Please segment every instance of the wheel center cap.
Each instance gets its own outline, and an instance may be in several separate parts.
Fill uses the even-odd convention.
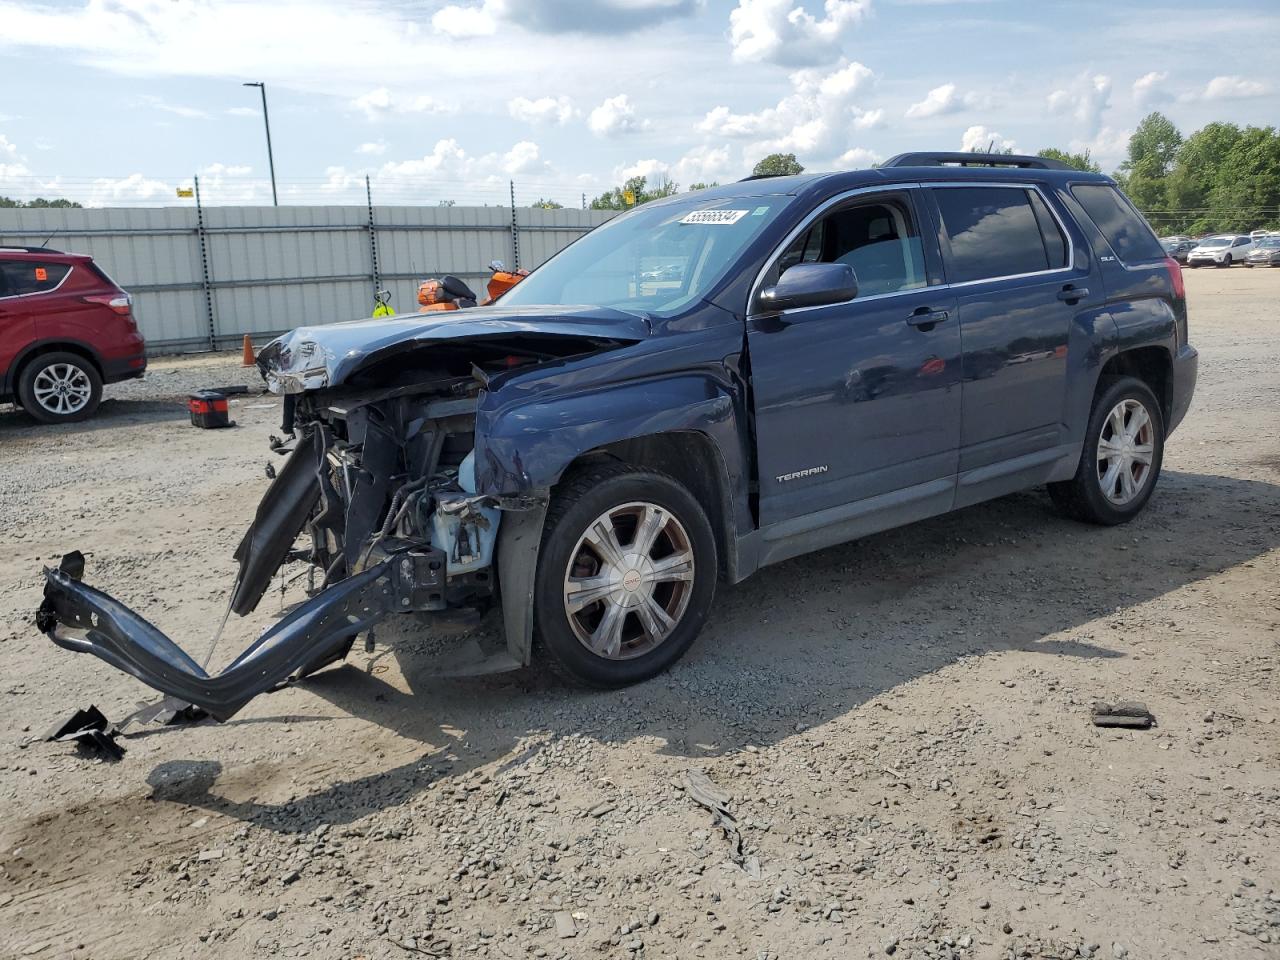
[[[626,571],[622,579],[622,586],[629,592],[633,592],[638,589],[642,585],[643,579],[639,570],[633,568]]]

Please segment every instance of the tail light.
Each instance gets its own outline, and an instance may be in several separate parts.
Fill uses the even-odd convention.
[[[1185,299],[1185,288],[1183,275],[1181,266],[1173,257],[1167,257],[1163,259],[1169,274],[1175,298],[1180,299]]]
[[[131,312],[131,297],[127,293],[119,292],[114,294],[94,295],[87,295],[82,298],[84,302],[105,306],[121,316],[128,316]]]

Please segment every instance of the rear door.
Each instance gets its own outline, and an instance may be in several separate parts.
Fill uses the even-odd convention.
[[[33,269],[29,262],[0,259],[0,385],[9,392],[16,388],[12,367],[19,354],[35,339],[33,316],[30,307],[30,297],[25,294],[34,287],[27,282],[29,274],[34,279]]]
[[[1072,458],[1073,449],[1064,424],[1073,320],[1102,300],[1101,284],[1090,282],[1090,257],[1074,255],[1081,239],[1036,185],[1024,183],[992,184],[969,182],[931,186],[946,278],[957,299],[964,360],[957,507],[1043,482],[1059,461]]]

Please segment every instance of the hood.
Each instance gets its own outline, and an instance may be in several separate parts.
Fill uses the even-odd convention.
[[[632,344],[650,336],[650,323],[641,316],[608,308],[585,306],[551,306],[543,307],[489,307],[396,316],[300,327],[272,341],[258,353],[257,364],[272,393],[289,394],[339,385],[367,363],[390,354],[429,343],[473,339],[575,338],[594,343]]]

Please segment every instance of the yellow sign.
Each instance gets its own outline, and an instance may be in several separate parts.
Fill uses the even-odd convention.
[[[178,187],[176,189],[176,193],[179,198],[190,198],[194,197],[194,192],[193,188],[186,188]]]
[[[635,193],[629,190],[623,193],[624,202],[629,206],[635,205],[636,200]]]

